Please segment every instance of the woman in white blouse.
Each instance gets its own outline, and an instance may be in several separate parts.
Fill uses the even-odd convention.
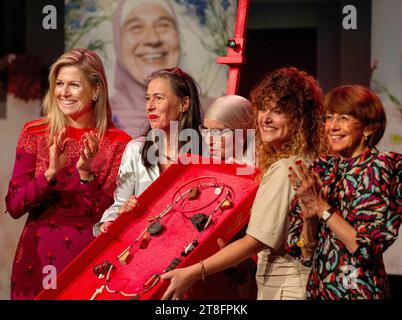
[[[170,143],[177,142],[179,151],[187,142],[179,139],[180,133],[185,129],[193,129],[186,131],[191,133],[190,146],[191,153],[199,154],[200,139],[199,130],[201,119],[198,86],[191,76],[184,72],[179,67],[170,69],[163,69],[153,72],[149,77],[147,82],[146,103],[146,111],[150,126],[144,137],[130,141],[126,147],[119,170],[117,187],[115,192],[113,205],[105,211],[99,223],[95,224],[93,230],[95,236],[107,231],[109,225],[123,212],[130,211],[136,204],[136,199],[167,167],[178,152]]]

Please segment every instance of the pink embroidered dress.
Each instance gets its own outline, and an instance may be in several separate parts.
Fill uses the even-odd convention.
[[[49,185],[44,175],[49,163],[49,154],[47,125],[37,125],[38,119],[25,124],[21,132],[17,146],[15,163],[6,199],[7,212],[16,220],[28,212],[29,215],[18,244],[14,260],[11,281],[11,299],[33,299],[43,288],[42,280],[49,273],[42,269],[47,265],[54,265],[58,273],[82,251],[94,238],[92,234],[92,226],[99,221],[103,213],[113,202],[113,194],[116,184],[116,178],[122,155],[127,143],[131,138],[124,132],[115,128],[108,128],[100,143],[99,151],[93,161],[93,168],[96,173],[96,178],[88,183],[81,183],[79,174],[76,168],[76,164],[79,158],[79,152],[83,145],[82,137],[84,133],[95,129],[91,128],[80,129],[67,127],[66,136],[70,139],[66,146],[67,158],[65,168],[58,173],[54,184]]]

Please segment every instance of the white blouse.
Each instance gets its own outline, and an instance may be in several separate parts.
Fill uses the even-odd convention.
[[[123,203],[128,200],[130,196],[135,195],[137,198],[160,174],[159,166],[154,166],[148,170],[146,169],[141,160],[141,155],[140,150],[145,141],[144,136],[130,141],[126,146],[119,169],[117,180],[117,187],[114,193],[114,202],[104,213],[100,221],[93,226],[93,234],[97,237],[100,233],[100,226],[107,221],[114,221],[119,214],[118,212]]]

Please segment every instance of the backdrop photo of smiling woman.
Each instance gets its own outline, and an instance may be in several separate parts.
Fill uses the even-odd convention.
[[[145,85],[146,77],[158,69],[171,68],[178,65],[180,54],[180,45],[179,36],[175,13],[167,1],[162,0],[140,1],[127,0],[120,2],[116,9],[113,22],[114,44],[116,54],[115,85],[116,92],[111,98],[111,103],[114,119],[119,127],[125,130],[135,138],[144,132],[148,124],[146,112],[143,107],[145,102]]]

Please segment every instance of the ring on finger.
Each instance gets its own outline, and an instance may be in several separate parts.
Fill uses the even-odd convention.
[[[300,186],[301,186],[302,182],[301,180],[298,180],[293,188],[294,191],[297,191]]]

